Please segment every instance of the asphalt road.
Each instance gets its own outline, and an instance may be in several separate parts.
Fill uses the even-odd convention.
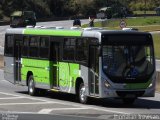
[[[75,98],[75,95],[60,93],[46,92],[45,94],[34,97],[33,96],[29,96],[27,92],[27,87],[23,86],[14,85],[3,79],[3,70],[0,70],[0,120],[4,120],[2,118],[8,117],[13,118],[15,118],[15,120],[28,120],[32,118],[32,120],[50,120],[54,118],[56,120],[88,120],[93,119],[91,120],[102,119],[111,119],[109,120],[120,118],[125,116],[138,117],[141,115],[150,115],[152,118],[154,114],[155,115],[160,118],[160,94],[158,93],[157,92],[155,97],[147,98],[140,98],[136,100],[134,104],[129,106],[122,104],[122,100],[106,99],[101,100],[97,99],[91,99],[89,103],[90,104],[85,105],[78,103]]]

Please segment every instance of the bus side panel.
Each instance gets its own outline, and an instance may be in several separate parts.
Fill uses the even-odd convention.
[[[73,63],[69,63],[70,69],[70,75],[69,84],[70,82],[69,86],[71,89],[71,93],[75,93],[75,90],[76,80],[79,76],[80,78],[80,65],[78,64]]]
[[[50,65],[50,61],[46,60],[42,60],[30,59],[23,58],[22,61],[22,66],[21,73],[22,81],[25,81],[27,77],[27,73],[30,72],[32,72],[36,86],[37,87],[39,88],[50,89],[50,86],[51,82],[50,84],[51,79],[50,78],[50,69],[51,69]]]
[[[89,83],[90,85],[89,81],[88,77],[89,79],[89,68],[85,66],[81,65],[80,67],[81,71],[81,77],[83,80],[85,87],[86,91],[86,95],[89,96]]]
[[[75,83],[77,78],[80,77],[79,66],[79,64],[64,62],[59,62],[59,82],[60,90],[64,92],[73,93],[75,93]]]
[[[4,60],[5,64],[4,71],[4,76],[5,80],[6,80],[12,83],[15,83],[14,77],[15,79],[14,72],[14,57],[6,57],[5,55]]]

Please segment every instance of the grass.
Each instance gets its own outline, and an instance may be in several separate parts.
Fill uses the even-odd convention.
[[[154,34],[152,35],[153,37],[154,45],[155,55],[157,59],[160,59],[160,34]]]
[[[153,17],[153,16],[151,17],[146,17],[130,18],[124,19],[124,21],[125,21],[127,25],[126,27],[135,27],[139,29],[141,31],[155,31],[160,30],[160,17],[158,16]],[[103,27],[109,29],[119,29],[117,30],[121,29],[119,24],[120,24],[121,19],[110,19],[108,20],[100,20],[97,22],[95,22],[95,27]],[[89,25],[85,24],[87,25],[83,25],[83,27],[87,27]]]
[[[140,14],[145,14],[145,11],[133,11],[133,14],[139,15]],[[146,14],[156,14],[156,11],[146,11]]]
[[[160,27],[160,17],[144,17],[146,18],[142,17],[138,17],[140,18],[132,18],[124,19],[125,23],[126,21],[127,26],[138,26],[136,27],[140,26],[144,26],[143,27],[152,25],[156,26],[156,25]],[[101,22],[101,26],[104,27],[112,27],[110,28],[114,27],[112,28],[116,27],[120,27],[119,26],[121,19],[111,19],[109,20],[108,20]]]

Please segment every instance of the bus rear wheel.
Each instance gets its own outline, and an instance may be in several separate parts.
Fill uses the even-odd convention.
[[[86,94],[86,89],[84,85],[84,83],[81,83],[79,87],[79,92],[78,96],[79,94],[79,99],[80,103],[84,104],[87,103],[88,99],[88,96]]]
[[[34,80],[33,75],[30,75],[28,79],[28,91],[29,95],[34,96],[37,94],[37,89],[35,88],[35,84]]]

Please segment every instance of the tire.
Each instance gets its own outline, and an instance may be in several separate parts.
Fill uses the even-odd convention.
[[[123,99],[123,104],[130,105],[131,105],[135,102],[136,98],[123,98],[122,101]]]
[[[86,90],[84,84],[85,83],[81,83],[79,87],[78,98],[79,96],[79,102],[83,104],[86,104],[88,100],[88,96],[86,94]]]
[[[33,75],[30,75],[28,79],[28,91],[29,95],[33,96],[37,95],[37,89],[35,88],[35,84],[34,80]]]

